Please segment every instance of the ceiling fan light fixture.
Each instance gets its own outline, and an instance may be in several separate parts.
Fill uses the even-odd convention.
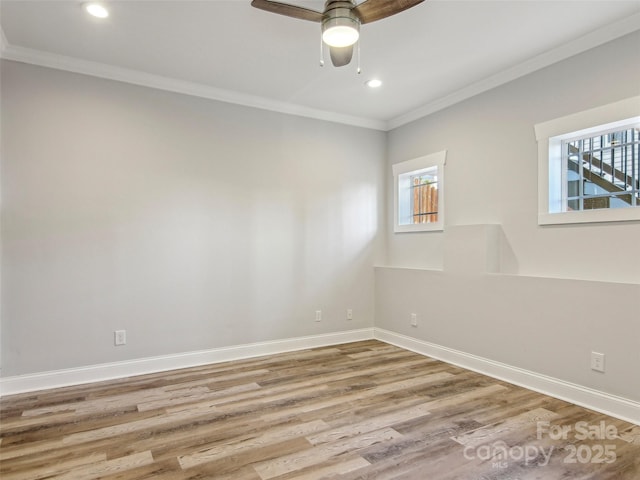
[[[284,3],[279,0],[251,0],[251,5],[256,8],[274,13],[321,24],[320,65],[325,64],[322,58],[324,43],[330,47],[331,60],[334,66],[338,67],[346,65],[351,61],[354,49],[353,45],[358,42],[360,25],[377,21],[391,16],[413,7],[426,0],[326,0],[322,11],[305,8],[301,6]],[[358,44],[357,52],[359,61],[359,55],[360,45]],[[357,72],[360,73],[359,64]]]
[[[322,24],[322,38],[325,43],[332,47],[348,47],[358,42],[360,22],[352,11],[353,5],[351,2],[344,2],[339,1],[328,4],[328,9],[324,14]]]

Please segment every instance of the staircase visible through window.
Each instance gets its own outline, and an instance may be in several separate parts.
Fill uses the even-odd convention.
[[[566,211],[618,208],[640,206],[640,166],[639,162],[640,128],[632,127],[591,136],[563,141],[562,146],[566,180]]]
[[[640,221],[640,96],[635,96],[539,123],[534,126],[538,147],[538,225],[583,224],[602,222],[617,222]]]

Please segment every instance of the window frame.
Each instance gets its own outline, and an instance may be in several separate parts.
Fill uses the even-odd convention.
[[[535,133],[538,144],[538,225],[549,225],[606,222],[640,221],[640,207],[635,207],[569,211],[563,211],[563,196],[566,192],[563,181],[565,175],[562,157],[562,142],[572,139],[623,127],[640,121],[640,96],[638,96],[534,125]]]
[[[444,188],[445,177],[444,170],[447,150],[442,151],[419,157],[392,165],[394,188],[394,233],[440,231],[444,231],[444,211],[445,205]],[[437,169],[438,184],[437,193],[438,202],[437,221],[429,223],[418,223],[400,224],[400,209],[403,205],[400,196],[407,188],[401,188],[400,182],[408,178],[423,173],[433,168]]]

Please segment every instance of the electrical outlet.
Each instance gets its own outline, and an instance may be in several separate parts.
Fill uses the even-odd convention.
[[[411,321],[411,326],[416,327],[417,327],[417,314],[413,313],[412,312],[410,317]]]
[[[115,346],[119,346],[127,344],[126,343],[126,330],[116,330],[114,333],[114,342]]]
[[[591,352],[591,368],[592,370],[604,373],[605,369],[605,355],[601,353],[595,352]]]
[[[320,310],[316,310],[315,315],[315,320],[316,322],[320,322],[322,319],[322,311]]]
[[[349,320],[353,320],[353,310],[351,309],[347,309],[346,314],[346,319]]]

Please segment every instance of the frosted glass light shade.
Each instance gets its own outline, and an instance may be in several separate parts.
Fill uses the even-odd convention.
[[[344,47],[352,45],[356,43],[359,37],[359,33],[357,29],[352,26],[344,25],[337,25],[325,29],[322,36],[323,40],[327,45],[335,47]]]
[[[360,25],[358,20],[349,9],[343,8],[337,8],[327,13],[322,25],[322,39],[328,45],[334,47],[346,47],[354,44],[358,41],[359,35],[359,29]]]
[[[108,10],[102,5],[98,3],[93,2],[89,2],[82,5],[86,12],[95,17],[100,18],[108,18],[109,14]]]

